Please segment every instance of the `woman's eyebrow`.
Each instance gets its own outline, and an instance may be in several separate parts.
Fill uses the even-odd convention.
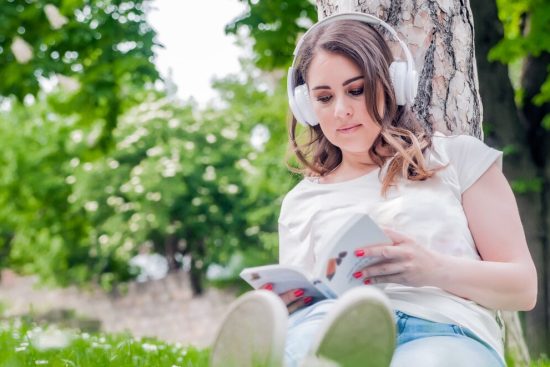
[[[345,86],[359,79],[362,79],[363,77],[364,76],[360,75],[347,80],[342,83],[342,86]],[[313,88],[312,89],[312,90],[325,89],[330,89],[330,87],[326,85],[321,85]]]
[[[361,75],[347,80],[343,83],[342,82],[342,86],[346,86],[346,85],[351,83],[359,79],[361,79],[364,77]]]

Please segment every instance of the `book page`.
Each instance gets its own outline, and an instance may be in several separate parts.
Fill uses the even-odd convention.
[[[239,275],[255,289],[261,289],[262,286],[269,283],[273,285],[273,290],[277,295],[294,289],[303,289],[305,292],[304,297],[310,296],[317,300],[327,298],[314,285],[310,276],[297,267],[274,264],[244,269]]]
[[[348,222],[347,222],[334,238],[330,247],[319,257],[319,261],[316,265],[314,273],[318,279],[322,280],[334,293],[340,295],[350,288],[356,286],[363,284],[363,278],[357,279],[353,277],[354,273],[361,270],[365,267],[380,261],[380,258],[370,257],[356,257],[354,253],[356,249],[370,245],[381,244],[392,244],[391,240],[373,220],[368,215],[359,213]]]

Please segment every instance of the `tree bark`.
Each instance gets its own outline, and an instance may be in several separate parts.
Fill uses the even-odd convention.
[[[474,48],[474,31],[473,20],[468,2],[445,0],[401,1],[395,0],[370,1],[362,0],[317,0],[319,19],[345,8],[374,15],[385,21],[395,29],[401,38],[408,46],[413,56],[419,76],[418,94],[412,109],[429,130],[435,129],[444,133],[465,133],[481,138],[482,107],[480,98]],[[400,55],[399,46],[396,42],[389,42],[395,55]],[[391,35],[386,38],[391,41]]]
[[[395,28],[402,40],[407,44],[413,55],[419,76],[418,94],[413,107],[415,113],[428,129],[440,131],[444,133],[467,134],[483,138],[482,122],[483,116],[475,51],[473,15],[468,1],[436,0],[379,0],[317,0],[319,19],[340,11],[359,11],[377,16]],[[498,104],[492,105],[493,99],[488,102],[491,117],[500,123],[500,117],[505,118],[510,134],[502,134],[501,140],[506,143],[517,137],[518,126],[512,90],[509,81],[504,85],[501,77],[508,75],[504,66],[500,65],[499,77],[492,80],[486,80],[487,62],[482,63],[484,75],[483,95],[495,94]],[[507,330],[507,343],[517,366],[528,365],[529,357],[517,313],[505,313],[504,318]],[[518,160],[514,167],[524,167],[519,163],[528,161],[525,154],[519,154],[514,159]],[[490,90],[486,87],[505,85],[503,89]],[[394,45],[392,49],[396,55],[400,48]],[[485,61],[489,46],[482,54]],[[505,111],[497,110],[501,105],[506,107]],[[498,74],[493,70],[489,70],[489,74]]]

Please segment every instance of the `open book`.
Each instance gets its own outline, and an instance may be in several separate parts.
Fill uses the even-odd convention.
[[[317,300],[327,298],[336,298],[350,288],[363,284],[363,278],[356,279],[352,275],[367,266],[380,261],[379,257],[355,257],[355,250],[361,247],[378,244],[391,244],[392,242],[377,224],[367,214],[358,214],[345,223],[337,234],[327,243],[331,244],[320,255],[311,274],[296,266],[288,266],[275,264],[249,268],[244,269],[239,275],[252,286],[257,289],[268,283],[273,284],[273,291],[278,294],[294,289],[303,289],[306,296],[310,296]]]

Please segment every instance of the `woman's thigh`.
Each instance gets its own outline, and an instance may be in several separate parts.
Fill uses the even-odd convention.
[[[502,364],[499,358],[489,349],[479,342],[469,337],[461,335],[454,336],[435,336],[416,339],[400,345],[396,349],[392,360],[391,367],[419,366],[428,367],[469,367],[473,366],[480,367],[501,367]]]

